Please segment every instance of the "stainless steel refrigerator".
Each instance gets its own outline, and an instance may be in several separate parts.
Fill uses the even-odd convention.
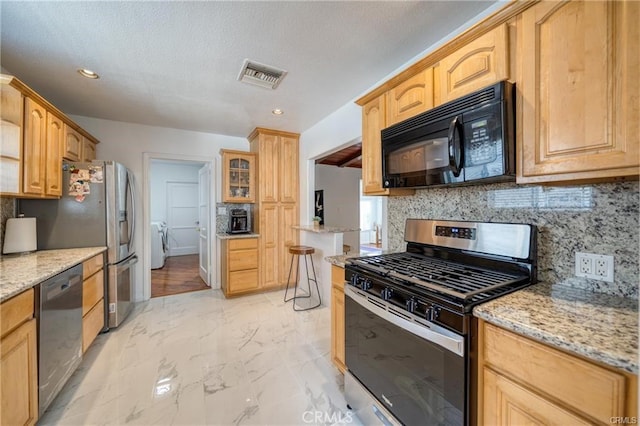
[[[110,327],[116,327],[123,321],[133,308],[133,293],[135,286],[133,265],[139,261],[134,251],[135,211],[136,202],[133,181],[133,175],[124,165],[111,161],[94,161],[90,163],[63,162],[62,166],[63,170],[63,194],[59,200],[20,200],[18,211],[28,217],[36,217],[38,250],[81,247],[107,246],[105,294],[107,298],[105,305],[105,323]]]

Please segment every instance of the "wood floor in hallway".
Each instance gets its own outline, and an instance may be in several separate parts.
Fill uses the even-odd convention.
[[[201,290],[209,288],[199,276],[199,255],[193,255],[175,256],[167,258],[163,268],[151,270],[151,298]]]

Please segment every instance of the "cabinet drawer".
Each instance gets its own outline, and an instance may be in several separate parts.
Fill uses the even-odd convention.
[[[497,370],[521,382],[528,384],[537,390],[561,401],[568,406],[607,424],[609,417],[623,416],[625,395],[625,376],[547,346],[489,324],[485,324],[484,333],[485,344],[484,349],[485,362]]]
[[[83,280],[85,280],[96,272],[103,268],[103,253],[101,253],[83,262]]]
[[[238,250],[256,248],[258,247],[258,242],[257,238],[246,238],[242,239],[233,239],[229,240],[229,250]]]
[[[229,254],[228,265],[229,271],[238,271],[252,269],[256,269],[258,266],[258,249],[248,249],[246,250],[238,250],[234,251]]]
[[[82,345],[84,353],[104,326],[104,300],[100,300],[83,318],[83,329],[82,333],[83,337],[83,341]]]
[[[4,302],[0,306],[0,337],[4,337],[8,333],[18,327],[19,325],[33,317],[34,311],[34,289],[30,289]]]
[[[258,272],[257,268],[252,270],[248,270],[231,272],[229,274],[229,292],[232,293],[248,290],[258,289]]]
[[[83,316],[87,314],[94,306],[98,301],[104,297],[104,274],[101,272],[91,276],[83,282]]]

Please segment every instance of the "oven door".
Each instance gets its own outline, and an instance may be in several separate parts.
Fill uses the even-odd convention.
[[[373,417],[361,418],[372,413],[385,423],[394,423],[381,417],[380,406],[384,408],[400,422],[406,425],[463,425],[467,420],[465,399],[467,393],[464,337],[429,323],[422,325],[411,319],[406,312],[400,312],[379,300],[374,300],[347,286],[345,293],[346,366],[350,374],[379,402],[363,407],[360,397],[351,396],[345,378],[345,389],[348,403],[364,422],[371,421]]]

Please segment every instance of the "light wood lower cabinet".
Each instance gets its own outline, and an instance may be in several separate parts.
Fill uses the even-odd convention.
[[[1,330],[0,355],[0,425],[34,425],[38,418],[38,394],[36,321],[34,317],[34,290],[30,289],[0,304]]]
[[[482,363],[479,380],[481,388],[479,405],[481,412],[479,424],[500,425],[525,424],[529,425],[564,424],[611,424],[610,419],[616,417],[637,417],[637,376],[600,365],[546,345],[480,320],[480,342]]]
[[[103,252],[83,262],[83,330],[82,334],[83,338],[82,348],[84,353],[95,339],[104,326],[104,261]]]
[[[345,269],[336,265],[332,265],[331,272],[332,293],[331,310],[331,358],[335,366],[343,373],[346,371],[345,358],[345,296],[344,292],[345,278]]]
[[[221,285],[224,295],[228,297],[239,295],[255,291],[259,288],[258,263],[258,238],[238,238],[236,239],[225,239],[221,240]]]

